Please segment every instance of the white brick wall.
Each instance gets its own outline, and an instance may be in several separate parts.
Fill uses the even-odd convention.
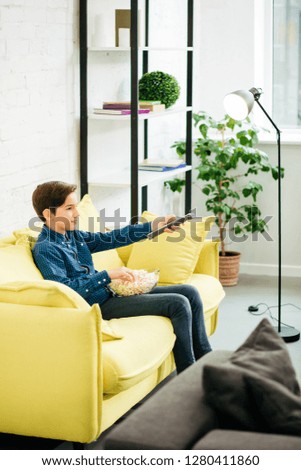
[[[55,179],[78,182],[78,102],[79,98],[78,83],[78,0],[0,0],[0,202],[0,236],[8,234],[15,229],[27,226],[29,219],[35,215],[31,205],[31,194],[38,183]]]

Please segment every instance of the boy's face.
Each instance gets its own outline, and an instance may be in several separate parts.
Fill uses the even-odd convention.
[[[75,230],[79,215],[77,208],[78,201],[77,200],[76,194],[73,192],[68,195],[63,204],[56,209],[56,213],[54,214],[48,209],[43,210],[43,214],[46,220],[46,225],[50,228],[55,231],[63,234],[67,231]]]

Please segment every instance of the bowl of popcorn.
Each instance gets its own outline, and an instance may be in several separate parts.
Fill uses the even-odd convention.
[[[145,270],[132,270],[135,277],[135,281],[123,281],[119,279],[113,279],[109,285],[112,290],[119,296],[127,296],[144,294],[149,292],[156,286],[159,279],[159,269],[155,270],[156,271],[149,272]]]

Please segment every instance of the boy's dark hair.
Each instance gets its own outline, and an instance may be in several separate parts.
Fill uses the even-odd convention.
[[[74,184],[69,184],[64,182],[56,181],[51,181],[38,185],[32,195],[32,203],[35,210],[39,218],[45,223],[45,219],[42,213],[45,209],[49,209],[54,215],[56,212],[56,208],[62,205],[70,193],[74,192],[78,187]]]

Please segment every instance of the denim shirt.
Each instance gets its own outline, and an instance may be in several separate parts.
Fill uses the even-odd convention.
[[[108,286],[111,280],[105,266],[103,270],[99,272],[95,270],[91,254],[98,252],[128,245],[146,238],[147,234],[151,231],[151,223],[148,222],[143,224],[129,225],[123,228],[103,233],[99,232],[95,233],[80,231],[67,231],[65,235],[52,230],[45,225],[44,226],[33,249],[33,258],[44,279],[56,281],[64,284],[75,290],[91,305],[95,303],[103,304],[111,295]]]

